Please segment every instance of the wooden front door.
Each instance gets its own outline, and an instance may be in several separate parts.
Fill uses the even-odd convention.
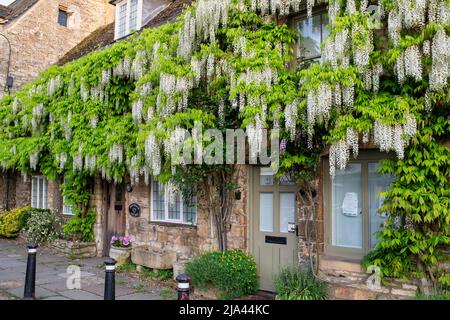
[[[110,243],[112,236],[124,236],[126,228],[126,219],[125,196],[125,189],[124,185],[120,184],[110,184],[108,187],[108,192],[109,200],[107,200],[106,223],[106,227],[104,247],[104,255],[107,256],[109,255]]]
[[[276,179],[269,169],[263,168],[255,168],[254,173],[253,188],[254,210],[252,226],[253,228],[253,246],[252,250],[257,265],[260,282],[260,289],[267,291],[274,291],[274,276],[278,274],[283,267],[292,266],[298,264],[298,241],[296,231],[296,189],[296,185],[285,179]]]

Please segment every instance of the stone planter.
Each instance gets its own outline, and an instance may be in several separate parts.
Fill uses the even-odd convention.
[[[125,247],[117,247],[111,246],[109,253],[109,257],[110,257],[116,260],[116,265],[120,265],[127,261],[127,260],[131,255],[132,248],[131,246],[129,247],[123,248]]]
[[[96,257],[97,253],[96,242],[91,242],[71,241],[63,239],[56,239],[51,245],[57,252],[71,259],[79,259]]]
[[[176,253],[171,251],[157,251],[153,250],[147,246],[140,246],[136,247],[133,247],[131,257],[133,264],[144,266],[153,269],[172,269],[173,264],[176,260]]]

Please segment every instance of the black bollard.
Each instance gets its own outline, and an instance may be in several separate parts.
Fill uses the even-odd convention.
[[[110,258],[106,258],[104,264],[105,262],[105,285],[104,296],[104,300],[115,300],[115,266],[116,262],[114,259]]]
[[[24,290],[24,295],[23,300],[35,300],[35,290],[36,268],[36,260],[37,244],[27,244],[28,251],[27,266],[26,272],[26,276]]]
[[[178,300],[191,300],[189,299],[190,291],[190,284],[191,278],[189,275],[185,274],[181,274],[176,277],[177,285],[178,296]]]

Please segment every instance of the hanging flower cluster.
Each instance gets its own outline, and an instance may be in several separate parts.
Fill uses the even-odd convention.
[[[298,123],[304,123],[311,143],[315,125],[334,126],[333,114],[358,116],[358,99],[362,90],[369,98],[376,97],[380,89],[380,77],[393,69],[400,83],[410,80],[429,80],[429,89],[425,97],[427,108],[431,109],[433,92],[446,89],[449,75],[450,41],[446,28],[450,17],[448,5],[443,0],[378,0],[380,11],[386,15],[389,42],[387,50],[396,62],[392,63],[379,58],[381,51],[375,44],[376,33],[367,22],[368,0],[328,0],[330,34],[324,40],[320,66],[305,80],[289,69],[286,57],[290,52],[290,42],[278,37],[282,26],[267,38],[254,39],[260,30],[254,26],[230,27],[234,12],[256,12],[268,29],[275,28],[272,23],[275,17],[295,14],[306,7],[307,16],[311,17],[314,6],[324,2],[319,0],[198,0],[178,21],[155,30],[144,30],[140,36],[106,50],[104,56],[91,65],[81,60],[73,65],[54,70],[39,79],[22,94],[18,93],[9,103],[12,111],[7,116],[1,115],[0,141],[5,141],[5,153],[0,145],[0,161],[2,166],[22,166],[25,161],[33,171],[38,167],[41,151],[28,152],[25,157],[19,158],[19,139],[32,137],[35,144],[50,122],[52,151],[59,172],[66,170],[99,172],[109,181],[118,179],[127,169],[134,184],[142,174],[148,185],[151,175],[161,175],[166,163],[183,137],[183,125],[176,123],[176,114],[188,115],[193,89],[204,88],[217,104],[214,116],[218,116],[219,124],[226,124],[226,115],[238,113],[238,120],[244,119],[250,146],[250,161],[255,162],[262,147],[264,129],[277,128],[284,122],[285,133],[294,141],[299,131]],[[397,119],[376,119],[377,110],[370,117],[371,125],[359,133],[353,124],[348,125],[330,149],[330,170],[333,175],[336,169],[344,169],[350,157],[350,150],[357,157],[360,133],[363,144],[371,139],[383,151],[394,150],[401,159],[409,138],[415,134],[416,122],[412,112],[406,111]],[[133,120],[120,139],[109,135],[119,117]],[[436,24],[418,40],[410,35],[420,33],[431,23]],[[90,148],[81,135],[95,142],[95,147]],[[218,29],[231,32],[220,32],[224,39],[218,39]],[[26,133],[13,129],[12,123]],[[217,82],[224,86],[216,91]],[[78,146],[82,140],[86,147]]]

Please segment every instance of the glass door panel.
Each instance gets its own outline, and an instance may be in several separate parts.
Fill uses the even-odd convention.
[[[335,246],[360,249],[363,247],[363,218],[362,213],[363,209],[362,198],[362,174],[361,176],[362,167],[361,163],[350,163],[345,170],[336,170],[335,178],[332,181],[332,244]]]
[[[280,232],[285,233],[289,232],[288,231],[288,223],[292,223],[296,224],[295,217],[295,193],[288,193],[282,192],[284,193],[280,193]]]
[[[274,205],[274,197],[273,193],[260,193],[260,231],[263,232],[273,232],[273,225]]]
[[[368,183],[369,203],[370,223],[369,227],[370,241],[370,247],[373,248],[378,241],[378,240],[375,234],[378,231],[382,230],[382,225],[386,219],[386,216],[378,213],[379,208],[383,205],[384,198],[380,196],[380,193],[388,189],[389,185],[393,182],[394,178],[392,175],[383,175],[376,173],[379,167],[379,163],[375,162],[376,163],[368,163]]]

